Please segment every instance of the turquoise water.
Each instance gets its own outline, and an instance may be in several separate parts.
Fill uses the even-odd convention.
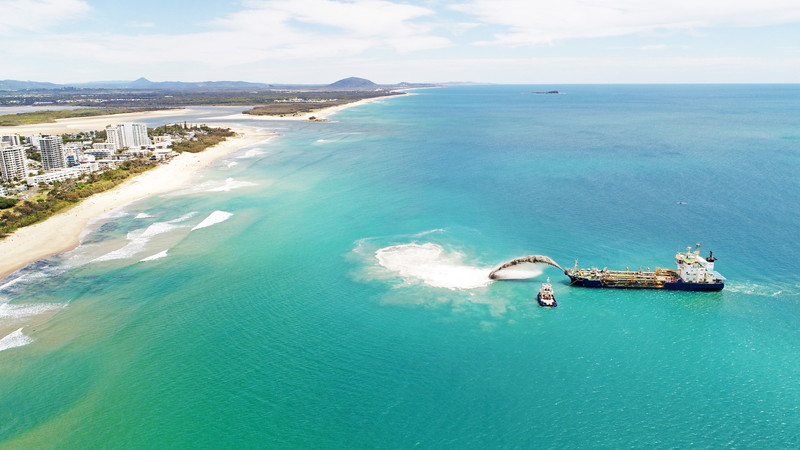
[[[76,251],[38,262],[3,281],[0,297],[0,448],[787,448],[800,441],[800,310],[799,247],[800,85],[766,86],[487,86],[432,89],[345,110],[331,123],[239,121],[280,132],[283,136],[237,151],[203,172],[189,189],[136,202],[101,220]],[[513,274],[516,279],[490,283],[485,276],[494,265],[524,254],[546,254],[562,264],[616,268],[672,267],[674,253],[698,242],[718,258],[717,269],[730,280],[720,293],[612,291],[574,288],[556,268],[530,266]],[[534,295],[548,276],[555,285],[558,309],[541,309]],[[189,122],[222,114],[212,108],[193,112]],[[557,89],[565,95],[531,96],[542,89]]]

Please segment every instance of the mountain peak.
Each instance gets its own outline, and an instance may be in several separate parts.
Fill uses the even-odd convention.
[[[378,85],[369,80],[361,78],[355,77],[350,77],[334,82],[326,87],[333,88],[365,88],[374,87]]]

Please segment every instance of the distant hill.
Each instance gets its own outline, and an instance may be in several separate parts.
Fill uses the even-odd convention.
[[[143,77],[133,81],[101,81],[81,83],[61,84],[42,82],[7,80],[0,81],[0,90],[45,90],[75,88],[92,89],[116,89],[157,90],[233,90],[264,89],[270,86],[263,83],[254,83],[239,81],[190,82],[167,81],[163,82],[153,82]]]
[[[346,88],[374,88],[378,87],[378,85],[369,80],[361,78],[354,77],[350,77],[335,82],[326,86],[328,88],[335,88],[339,89]]]
[[[63,86],[52,83],[42,82],[25,81],[11,80],[0,80],[0,90],[30,90],[53,89],[57,89]]]
[[[262,89],[269,86],[262,83],[252,83],[239,81],[193,82],[166,81],[164,82],[153,82],[143,77],[133,81],[120,81],[92,82],[75,84],[69,85],[76,87],[94,89],[140,89],[171,90],[194,90],[198,89],[207,90],[220,90],[231,89],[235,90],[254,89]]]

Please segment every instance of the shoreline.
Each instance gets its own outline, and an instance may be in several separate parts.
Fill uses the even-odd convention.
[[[250,128],[229,127],[239,135],[229,139],[198,153],[183,153],[168,164],[157,167],[129,179],[112,189],[92,196],[42,222],[19,229],[0,241],[0,254],[5,255],[0,261],[0,281],[18,270],[37,260],[72,250],[78,246],[86,228],[92,219],[117,208],[151,196],[175,190],[188,184],[196,172],[207,167],[216,160],[245,146],[253,144],[278,134],[274,132],[256,131]]]
[[[249,120],[272,121],[308,121],[312,116],[318,119],[323,119],[345,109],[373,102],[402,96],[379,96],[360,100],[342,105],[325,108],[312,112],[301,114],[303,115],[285,117],[264,115],[260,116],[241,113],[223,116],[207,118],[207,120]]]
[[[178,111],[182,114],[191,114],[194,110],[187,108],[185,109],[161,110],[99,116],[57,119],[55,123],[50,123],[28,124],[12,126],[0,126],[0,134],[17,134],[21,135],[34,134],[57,134],[72,133],[80,131],[103,130],[105,126],[113,123],[130,122],[135,122],[144,119],[162,116],[173,116]]]

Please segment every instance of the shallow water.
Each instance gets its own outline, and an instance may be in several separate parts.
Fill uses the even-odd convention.
[[[77,250],[35,264],[0,283],[0,342],[23,343],[0,351],[0,448],[581,448],[785,448],[798,443],[800,292],[798,230],[799,221],[800,86],[725,86],[488,86],[422,90],[413,95],[360,106],[335,114],[336,123],[238,122],[278,130],[283,136],[234,152],[204,172],[189,189],[141,201],[109,215]],[[720,293],[612,291],[568,287],[568,279],[552,266],[521,266],[509,281],[484,278],[496,264],[527,254],[546,254],[563,266],[624,268],[673,267],[674,253],[698,242],[714,253],[729,285]],[[535,292],[549,276],[560,307],[545,310],[535,304]],[[221,115],[210,108],[193,112],[189,122]],[[529,92],[553,89],[565,95],[535,96]]]

